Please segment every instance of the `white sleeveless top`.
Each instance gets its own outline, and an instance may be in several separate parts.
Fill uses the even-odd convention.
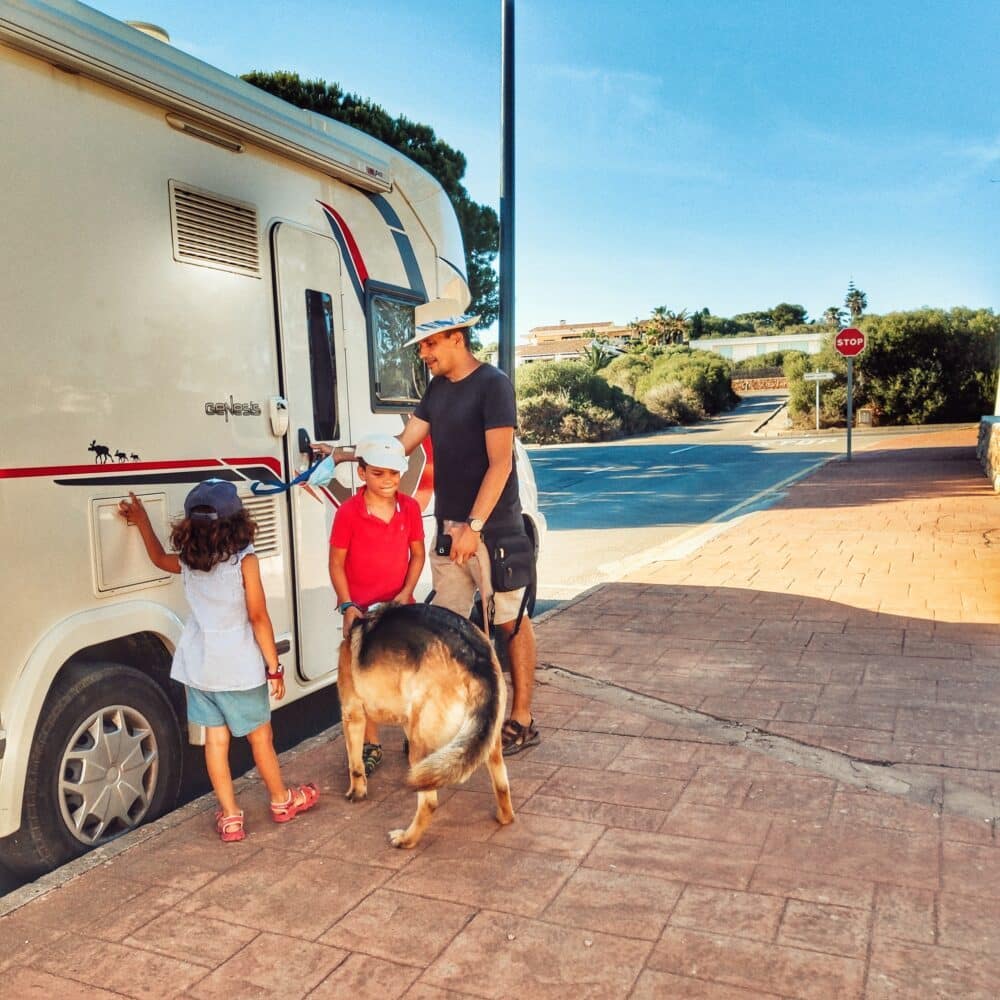
[[[170,677],[184,684],[204,691],[227,691],[248,690],[264,684],[266,667],[248,617],[241,565],[243,558],[255,552],[250,544],[233,558],[217,564],[208,572],[191,569],[181,562],[181,575],[185,593],[191,611],[174,654]]]

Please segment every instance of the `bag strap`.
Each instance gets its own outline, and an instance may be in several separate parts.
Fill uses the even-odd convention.
[[[323,461],[325,456],[321,455],[304,471],[288,482],[281,482],[275,485],[265,486],[259,481],[253,481],[250,485],[251,493],[257,496],[267,496],[286,492],[294,486],[306,481],[317,466]]]

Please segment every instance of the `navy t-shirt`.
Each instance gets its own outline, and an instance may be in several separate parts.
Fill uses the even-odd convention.
[[[517,417],[513,385],[505,374],[491,365],[483,364],[468,376],[454,383],[441,376],[433,377],[414,415],[430,424],[434,461],[435,505],[437,517],[463,522],[468,518],[489,465],[485,436],[486,430],[503,427],[516,427]],[[486,524],[486,530],[523,526],[515,464],[512,468],[503,491]]]

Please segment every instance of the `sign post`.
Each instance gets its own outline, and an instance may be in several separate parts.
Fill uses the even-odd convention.
[[[804,381],[811,381],[815,383],[815,417],[816,431],[820,430],[820,383],[826,381],[832,380],[835,376],[833,372],[808,372],[803,375]]]
[[[853,359],[865,349],[866,343],[865,335],[861,330],[854,328],[847,328],[840,331],[836,336],[834,342],[835,350],[847,359],[847,399],[846,403],[847,431],[847,444],[846,457],[849,462],[852,457],[853,394]]]

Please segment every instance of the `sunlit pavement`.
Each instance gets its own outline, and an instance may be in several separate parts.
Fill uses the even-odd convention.
[[[424,843],[408,854],[389,848],[385,833],[412,813],[397,732],[387,729],[387,755],[365,804],[344,802],[346,767],[339,729],[312,741],[283,759],[290,780],[318,780],[324,796],[316,810],[283,827],[269,823],[259,782],[243,782],[250,836],[243,844],[222,846],[211,830],[212,803],[202,800],[9,898],[0,926],[0,961],[5,995],[180,997],[614,997],[993,998],[1000,978],[1000,857],[994,819],[1000,810],[1000,598],[997,593],[996,497],[974,458],[975,430],[900,436],[851,462],[835,462],[789,487],[785,497],[683,557],[644,567],[623,581],[606,583],[553,611],[537,628],[541,661],[534,709],[543,742],[508,761],[517,821],[506,829],[495,825],[484,773],[445,793]]]

